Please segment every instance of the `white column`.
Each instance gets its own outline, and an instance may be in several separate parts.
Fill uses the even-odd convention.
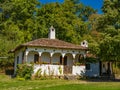
[[[75,58],[76,54],[75,53],[71,54],[73,55],[73,66],[75,63]]]
[[[42,52],[38,52],[39,54],[39,61],[38,61],[40,65],[42,64],[41,61],[42,61],[41,58]]]
[[[52,64],[52,57],[54,53],[52,51],[50,54],[50,64]]]
[[[65,53],[62,53],[62,65],[64,65],[64,59]]]
[[[27,64],[27,59],[29,51],[26,51],[25,54],[25,61]]]

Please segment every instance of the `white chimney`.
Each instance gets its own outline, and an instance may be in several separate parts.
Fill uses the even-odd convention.
[[[49,39],[55,39],[55,29],[52,25],[49,29],[49,37],[48,35]]]
[[[85,39],[82,43],[81,41],[81,46],[86,47],[88,47],[88,43]]]

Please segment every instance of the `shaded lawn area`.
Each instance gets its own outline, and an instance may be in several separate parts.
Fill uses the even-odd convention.
[[[11,79],[10,77],[4,75],[0,75],[0,90],[43,90],[41,89],[46,90],[120,90],[120,82],[90,82],[78,80],[74,81],[62,80],[32,80],[20,81],[15,79]]]

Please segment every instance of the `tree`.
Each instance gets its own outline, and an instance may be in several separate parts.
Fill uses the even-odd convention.
[[[37,13],[37,19],[35,25],[36,23],[37,28],[36,30],[36,34],[34,34],[38,37],[36,38],[41,37],[47,37],[48,32],[48,28],[52,25],[56,28],[57,36],[57,38],[63,40],[74,43],[80,43],[81,38],[83,35],[88,33],[89,31],[89,26],[88,28],[89,23],[86,21],[85,23],[82,17],[79,17],[80,14],[85,17],[89,18],[88,17],[89,15],[93,13],[94,13],[94,9],[91,8],[91,10],[86,9],[85,12],[90,14],[87,16],[86,15],[84,16],[84,13],[81,13],[83,8],[89,8],[87,7],[86,7],[79,2],[77,1],[79,0],[66,0],[62,3],[49,3],[44,5],[40,8],[39,9]],[[41,26],[38,26],[39,24]]]
[[[104,3],[103,8],[102,9],[104,13],[99,20],[99,24],[97,29],[101,32],[108,34],[110,34],[111,37],[114,37],[116,34],[117,36],[120,31],[120,15],[119,17],[120,13],[120,1],[118,0],[105,0]]]
[[[6,2],[2,3],[0,3],[1,7],[1,15],[0,13],[1,22],[0,26],[2,30],[0,30],[2,34],[11,34],[11,36],[13,31],[13,34],[17,32],[21,32],[19,33],[23,36],[20,37],[23,37],[22,40],[20,40],[19,35],[17,34],[15,34],[16,36],[15,35],[16,39],[17,39],[21,41],[21,42],[19,43],[22,43],[26,41],[31,40],[32,36],[32,33],[34,29],[34,21],[35,23],[34,16],[35,18],[34,13],[36,12],[37,6],[38,5],[39,5],[38,1],[36,0],[29,0],[31,1],[25,0],[7,0]],[[12,30],[12,32],[9,30],[8,29],[8,28]],[[13,26],[15,27],[12,27]],[[8,37],[9,39],[9,36]]]
[[[13,57],[15,57],[11,54],[8,54],[8,51],[14,48],[18,45],[27,41],[32,40],[33,36],[34,28],[35,30],[34,26],[35,20],[35,15],[37,8],[37,7],[39,4],[40,3],[36,0],[0,0],[0,57],[7,57],[7,58],[2,60],[1,58],[0,62],[2,62],[0,66],[4,66],[7,67],[13,64]],[[12,64],[11,63],[12,61]]]
[[[64,2],[62,3],[57,3],[59,2],[52,3],[42,4],[36,0],[1,0],[0,3],[0,40],[2,45],[0,47],[0,51],[3,53],[0,53],[0,56],[4,56],[13,57],[13,55],[9,55],[7,52],[15,47],[20,44],[34,39],[41,38],[45,37],[46,39],[48,36],[48,29],[52,24],[56,29],[56,37],[59,39],[77,44],[80,44],[80,41],[84,40],[82,38],[82,37],[87,34],[88,36],[90,32],[90,24],[88,20],[89,16],[97,11],[88,6],[85,6],[77,0],[64,0]]]
[[[119,46],[120,40],[119,36],[120,34],[120,10],[119,12],[120,8],[120,1],[118,0],[105,0],[104,3],[103,7],[102,9],[104,13],[99,19],[98,24],[98,28],[97,28],[99,32],[104,33],[103,39],[100,43],[100,55],[103,60],[107,60],[107,61],[111,60],[114,61],[118,61],[119,59],[120,54],[118,49],[120,48]]]

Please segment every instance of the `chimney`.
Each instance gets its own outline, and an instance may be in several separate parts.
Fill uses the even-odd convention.
[[[49,29],[49,33],[48,38],[51,39],[55,39],[55,29],[52,25]]]
[[[88,47],[88,42],[85,40],[81,42],[81,46],[86,47]]]

